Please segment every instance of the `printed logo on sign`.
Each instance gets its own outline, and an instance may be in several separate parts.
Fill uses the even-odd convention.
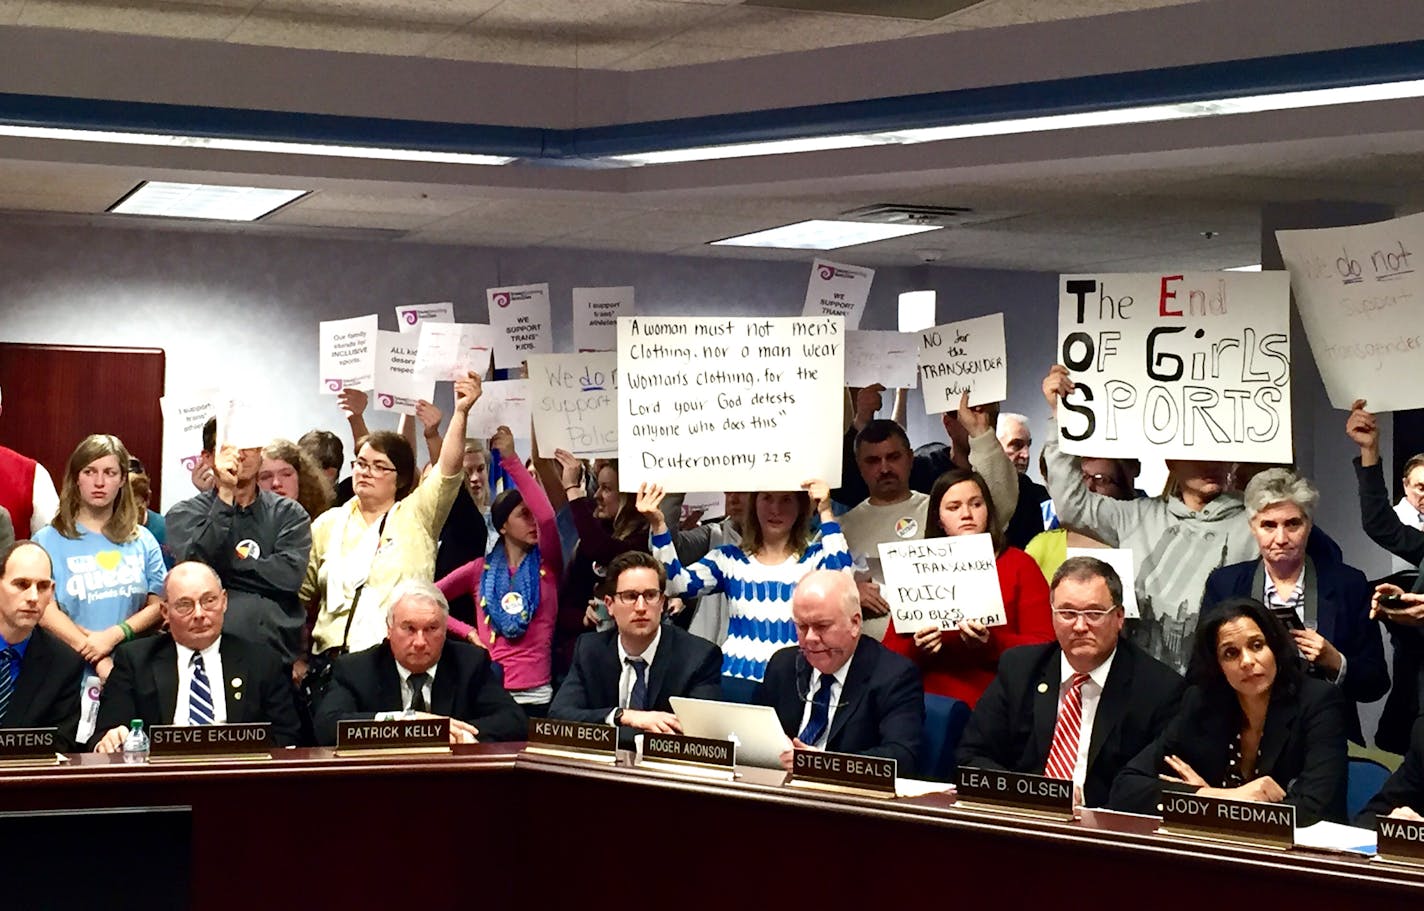
[[[255,559],[261,557],[261,549],[259,544],[255,541],[251,539],[243,539],[236,544],[235,549],[236,555],[241,559]]]
[[[393,406],[395,401],[394,397],[388,394],[380,394],[378,397],[382,406],[386,408],[389,408]]]
[[[913,517],[903,517],[896,522],[895,529],[897,536],[903,539],[909,539],[915,537],[919,531],[917,520]]]
[[[829,280],[835,277],[837,270],[832,266],[826,265],[822,265],[819,271],[820,277],[824,280]]]
[[[181,463],[185,469],[189,470],[190,472],[196,468],[201,459],[201,455],[193,455],[181,458]]]
[[[412,325],[416,324],[418,320],[418,315],[417,311],[411,310],[403,314],[403,317],[406,323]]]
[[[327,388],[331,391],[336,392],[340,392],[343,387],[343,381],[340,379],[326,379],[325,382]]]
[[[500,292],[502,293],[495,294],[493,299],[496,305],[502,308],[508,307],[510,303],[510,295],[506,292]]]

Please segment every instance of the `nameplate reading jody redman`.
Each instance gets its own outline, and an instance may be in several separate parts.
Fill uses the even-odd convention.
[[[376,752],[432,753],[449,751],[449,718],[433,718],[394,719],[385,721],[367,720],[350,720],[338,722],[336,751],[337,756],[360,755]]]
[[[612,725],[540,718],[534,718],[529,721],[528,742],[531,751],[583,759],[594,759],[610,763],[616,759],[617,745],[617,728]]]
[[[270,722],[234,724],[177,726],[154,726],[150,733],[150,762],[160,762],[166,760],[192,760],[212,758],[270,758],[271,742]]]
[[[1377,820],[1377,846],[1378,856],[1384,860],[1403,862],[1414,864],[1424,864],[1424,822],[1380,816]]]
[[[54,727],[44,728],[19,728],[0,730],[0,765],[24,765],[53,764],[58,762],[57,749],[57,737],[58,729]]]
[[[679,735],[647,733],[642,736],[642,764],[679,771],[712,772],[730,781],[735,775],[735,745],[732,741]]]
[[[825,789],[894,797],[896,792],[897,761],[893,759],[813,750],[796,749],[794,753],[791,784],[806,785]]]
[[[1171,833],[1288,848],[1294,844],[1295,807],[1287,804],[1252,802],[1202,796],[1191,793],[1164,791],[1162,800],[1163,830]]]
[[[1073,796],[1073,781],[1029,774],[964,766],[959,766],[956,784],[956,801],[983,802],[1064,818],[1072,818]]]

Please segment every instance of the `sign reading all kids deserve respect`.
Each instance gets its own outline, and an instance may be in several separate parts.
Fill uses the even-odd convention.
[[[488,289],[487,294],[490,325],[495,331],[494,364],[501,369],[518,368],[532,354],[552,354],[550,301],[547,283]]]
[[[617,410],[618,378],[616,353],[610,351],[568,354],[534,355],[529,358],[529,388],[539,457],[552,458],[556,449],[563,449],[575,455],[589,457],[617,455]]]
[[[845,317],[847,329],[855,329],[859,327],[865,309],[875,270],[857,266],[835,263],[816,258],[813,263],[802,316],[836,315]]]
[[[1007,373],[1003,313],[984,316],[919,331],[918,367],[927,413],[932,414],[956,410],[964,392],[969,392],[969,405],[974,406],[1002,401],[1006,398]]]
[[[885,581],[880,593],[891,607],[894,629],[907,636],[922,628],[955,629],[962,620],[974,620],[991,627],[1007,623],[991,537],[988,533],[882,543],[878,547]]]
[[[433,399],[435,381],[431,375],[418,373],[415,367],[418,356],[418,335],[414,333],[380,331],[377,335],[377,357],[373,403],[377,409],[414,416],[418,401]]]
[[[845,324],[841,316],[777,318],[693,318],[631,317],[618,320],[618,431],[621,490],[634,491],[645,481],[679,492],[713,489],[786,491],[798,489],[804,480],[821,479],[833,484],[840,476]]]
[[[376,357],[376,334],[378,330],[378,318],[375,314],[341,320],[319,322],[319,349],[320,393],[336,395],[346,388],[370,390],[373,386]]]
[[[1289,279],[1284,272],[1214,273],[1089,274],[1060,276],[1059,361],[1066,366],[1077,390],[1058,405],[1060,444],[1065,452],[1080,455],[1113,455],[1225,461],[1292,462],[1290,407]]]
[[[1424,214],[1350,227],[1275,232],[1295,292],[1296,304],[1332,405],[1347,410],[1356,398],[1365,398],[1371,411],[1384,412],[1424,406],[1424,385],[1414,380],[1424,372],[1424,277],[1417,252],[1424,248]]]

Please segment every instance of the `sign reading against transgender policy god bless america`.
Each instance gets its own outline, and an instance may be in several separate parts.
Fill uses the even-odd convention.
[[[1289,280],[1286,272],[1212,273],[1090,274],[1060,276],[1059,361],[1066,366],[1077,389],[1057,408],[1062,449],[1071,454],[1233,461],[1291,462]]]

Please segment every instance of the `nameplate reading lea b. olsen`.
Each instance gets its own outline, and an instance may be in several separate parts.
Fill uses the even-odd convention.
[[[338,722],[336,755],[357,755],[374,751],[424,753],[449,751],[449,718],[403,718],[384,721],[366,720],[350,720]]]
[[[617,728],[612,725],[540,718],[530,719],[528,733],[528,746],[536,751],[558,754],[586,755],[605,761],[611,761],[616,758],[617,744]]]
[[[273,747],[269,722],[258,723],[176,726],[154,726],[150,733],[150,761],[203,759],[212,758],[267,757]]]
[[[1280,847],[1290,847],[1294,844],[1295,824],[1295,807],[1284,804],[1253,802],[1201,796],[1193,793],[1164,791],[1162,797],[1163,829],[1170,832]]]
[[[58,729],[54,727],[43,728],[17,728],[0,730],[0,763],[33,763],[39,761],[50,763],[57,761],[57,751],[56,740]]]
[[[795,749],[793,759],[792,784],[803,784],[862,792],[870,792],[878,795],[894,797],[896,792],[897,761],[893,759],[813,750]]]
[[[1398,861],[1414,864],[1424,864],[1424,823],[1403,819],[1391,818],[1382,816],[1377,818],[1377,848],[1379,857],[1385,860]]]
[[[981,801],[1054,815],[1072,817],[1073,785],[1070,781],[1029,774],[962,766],[957,770],[956,793],[958,800]]]

